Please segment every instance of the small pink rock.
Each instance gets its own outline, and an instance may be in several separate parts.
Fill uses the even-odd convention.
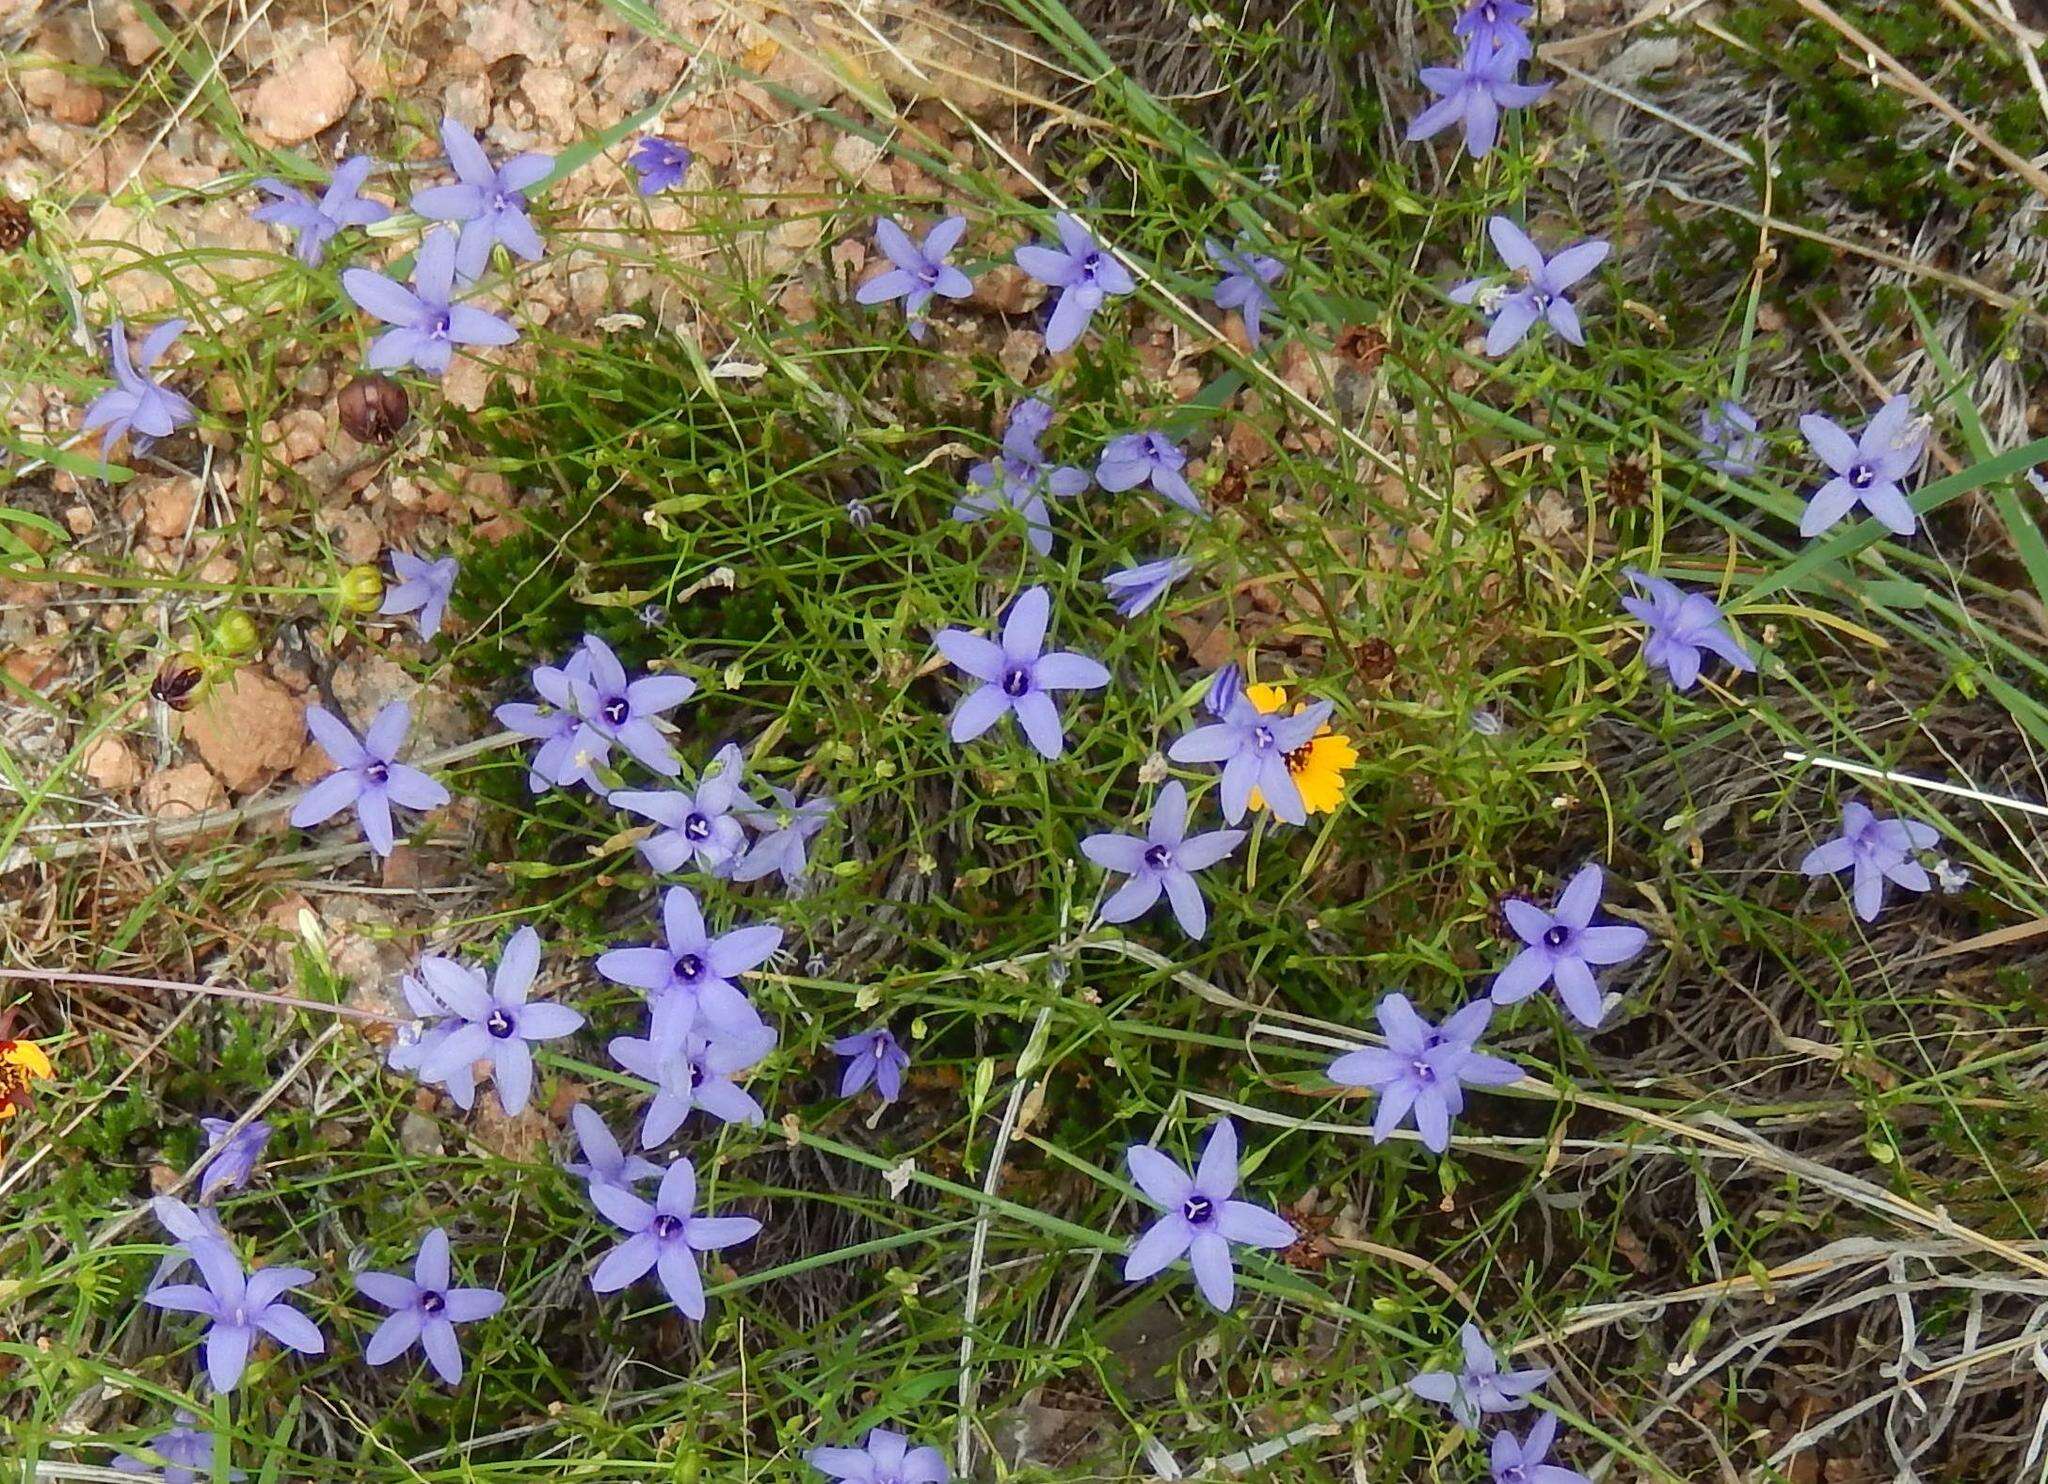
[[[274,141],[284,145],[304,142],[341,119],[356,96],[357,84],[351,72],[353,48],[346,40],[333,40],[315,47],[292,60],[280,62],[271,75],[257,88],[249,104],[254,125]]]

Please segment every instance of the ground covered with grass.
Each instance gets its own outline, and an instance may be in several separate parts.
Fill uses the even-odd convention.
[[[191,1478],[291,1481],[804,1479],[884,1427],[968,1478],[1478,1479],[1553,1414],[1552,1462],[1598,1481],[2038,1478],[2048,1407],[2048,1245],[2040,1238],[2048,554],[2038,487],[2048,92],[2027,6],[1543,4],[1526,73],[1559,86],[1507,115],[1486,158],[1402,136],[1430,99],[1416,68],[1455,60],[1457,6],[747,6],[519,3],[467,8],[99,8],[15,19],[0,277],[0,1004],[4,1004],[0,1122],[0,1456],[37,1480],[194,1468],[175,1417],[213,1442]],[[647,998],[598,960],[663,938],[665,894],[681,885],[717,933],[780,930],[738,982],[774,1041],[736,1075],[762,1119],[692,1117],[645,1155],[693,1162],[697,1210],[759,1222],[751,1239],[701,1250],[701,1320],[656,1280],[591,1286],[631,1226],[566,1165],[592,1112],[628,1145],[662,1088],[612,1049],[650,1032]],[[699,802],[723,780],[831,806],[791,873],[663,857],[656,826],[606,794],[669,785],[618,744],[582,784],[535,778],[536,744],[503,724],[593,635],[636,675],[688,678],[661,725]],[[410,274],[426,228],[407,201],[445,182],[444,114],[500,161],[533,150],[556,160],[530,198],[543,258],[498,251],[469,298],[519,332],[364,410],[363,359],[380,333],[342,272]],[[422,959],[493,967],[529,929],[541,947],[531,995],[581,1018],[534,1044],[532,1095],[417,1061]],[[1278,1213],[1293,1240],[1238,1248],[1231,1305],[1208,1302],[1185,1263],[1126,1282],[1129,1249],[1156,1218],[1136,1144],[1192,1168],[1223,1117],[1240,1141],[1239,1198]],[[321,1333],[317,1355],[259,1334],[234,1385],[215,1389],[201,1318],[143,1302],[175,1244],[153,1196],[217,1219],[234,1263],[307,1275],[286,1297]],[[1435,1023],[1495,993],[1481,1049],[1523,1075],[1467,1092],[1440,1153],[1409,1124],[1375,1139],[1384,1096],[1329,1076],[1337,1057],[1401,1040],[1389,992]],[[962,652],[1042,590],[1054,648],[1098,662],[1107,682],[1056,693],[1064,745],[1049,758],[1011,718],[956,742]],[[1329,706],[1304,825],[1229,807],[1225,778],[1181,739],[1229,717],[1233,684],[1275,715]],[[1810,539],[1799,523],[1828,475],[1798,420],[1820,412],[1855,434],[1892,397],[1927,422],[1904,535],[1859,509]],[[308,737],[312,707],[362,733],[392,703],[408,708],[403,758],[449,792],[376,851],[348,812],[291,823],[344,748]],[[433,1229],[502,1307],[459,1326],[462,1378],[364,1352],[390,1311],[361,1274],[406,1273]],[[1502,272],[1500,216],[1549,254],[1589,238],[1613,247],[1570,291],[1586,344],[1541,332],[1499,355],[1457,284]],[[1199,880],[1203,933],[1165,904],[1120,922],[1100,833],[1141,831],[1176,783],[1192,799],[1188,831],[1247,831]],[[172,314],[190,326],[154,370],[196,417],[142,454],[79,432],[117,315],[136,337]],[[1589,861],[1606,871],[1598,928],[1643,944],[1598,971],[1598,1005],[1495,988]],[[355,152],[388,162],[363,191],[398,208],[304,265],[250,212],[265,176],[318,188]],[[920,335],[874,295],[878,215],[922,234],[958,213],[971,296],[933,299]],[[1050,293],[1012,260],[1069,213],[1131,276],[1067,349]],[[1460,1421],[1408,1383],[1459,1366],[1464,1325],[1548,1379],[1527,1408]],[[1652,576],[1715,599],[1751,672],[1716,656],[1682,689],[1638,610]],[[1873,915],[1807,857],[1842,832],[1845,804],[1922,825]],[[1021,413],[1044,464],[1083,472],[1037,527],[1011,507],[956,518]],[[1099,476],[1113,439],[1150,429],[1181,448],[1195,510]],[[460,560],[444,624],[379,612],[396,553]],[[1273,261],[1256,344],[1208,245]],[[695,152],[680,184],[642,196],[626,156],[648,134]],[[222,1179],[202,1117],[270,1130],[245,1179]],[[909,1064],[845,1094],[849,1040],[883,1028]],[[1754,448],[1703,445],[1701,418],[1729,398],[1757,417]],[[1132,613],[1104,579],[1170,558],[1178,580]]]

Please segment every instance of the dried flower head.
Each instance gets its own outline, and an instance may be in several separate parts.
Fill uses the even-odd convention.
[[[1371,636],[1359,642],[1353,651],[1354,665],[1361,678],[1370,681],[1384,680],[1393,674],[1398,662],[1397,652],[1389,641],[1379,636]]]
[[[1222,467],[1209,491],[1211,499],[1218,505],[1233,505],[1241,502],[1246,496],[1249,486],[1249,469],[1241,460],[1229,459]]]
[[[0,197],[0,251],[10,252],[24,245],[34,233],[34,222],[27,204],[10,198]]]
[[[1647,492],[1647,475],[1642,465],[1635,460],[1623,458],[1610,462],[1605,475],[1605,490],[1608,501],[1619,508],[1633,508],[1642,504]]]
[[[1361,372],[1369,373],[1377,369],[1389,348],[1387,337],[1377,328],[1361,324],[1348,327],[1340,334],[1335,345],[1336,352]]]

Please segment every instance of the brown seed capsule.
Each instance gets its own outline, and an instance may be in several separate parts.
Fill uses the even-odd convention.
[[[1397,665],[1397,654],[1392,645],[1384,639],[1376,636],[1361,641],[1354,650],[1355,665],[1361,677],[1370,680],[1381,680],[1392,674]]]
[[[166,660],[159,670],[150,687],[151,697],[171,710],[182,713],[188,711],[195,703],[205,678],[205,670],[198,656],[187,651]]]
[[[1362,372],[1371,372],[1378,367],[1388,348],[1387,337],[1375,328],[1363,325],[1354,325],[1343,331],[1336,342],[1336,351]]]
[[[34,223],[26,203],[9,198],[0,197],[0,251],[12,251],[27,242],[34,232]]]
[[[340,425],[356,441],[367,444],[379,444],[391,442],[408,421],[410,411],[408,394],[401,385],[384,376],[367,376],[352,380],[339,394],[337,403]]]
[[[1620,459],[1610,463],[1606,475],[1605,485],[1607,497],[1612,504],[1619,508],[1632,508],[1641,504],[1647,490],[1647,477],[1642,465],[1632,460]]]
[[[1212,498],[1219,505],[1235,504],[1243,499],[1248,487],[1248,471],[1243,463],[1233,459],[1226,463],[1211,491]]]

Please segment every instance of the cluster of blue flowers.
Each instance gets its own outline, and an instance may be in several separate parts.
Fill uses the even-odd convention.
[[[742,1083],[779,1040],[742,985],[783,947],[779,925],[747,922],[714,934],[696,891],[674,883],[661,892],[659,939],[601,952],[594,972],[645,997],[645,1034],[611,1039],[611,1059],[650,1089],[635,1138],[623,1143],[588,1103],[571,1110],[581,1158],[565,1165],[620,1236],[588,1280],[603,1295],[654,1275],[670,1302],[693,1321],[707,1312],[699,1256],[750,1241],[760,1219],[698,1210],[698,1169],[685,1154],[653,1161],[697,1112],[722,1123],[761,1124],[766,1111]],[[724,745],[690,778],[666,727],[697,690],[682,674],[631,674],[609,645],[591,635],[562,663],[533,671],[534,699],[498,707],[498,722],[535,745],[526,763],[532,792],[583,787],[650,825],[637,846],[652,872],[804,889],[811,843],[832,817],[833,801],[766,785],[767,803],[749,791],[741,748]],[[1522,1069],[1479,1048],[1495,1013],[1550,988],[1578,1024],[1597,1028],[1609,1007],[1596,975],[1645,951],[1643,928],[1600,920],[1603,869],[1585,864],[1548,909],[1511,897],[1502,908],[1520,947],[1479,998],[1432,1024],[1399,992],[1377,1004],[1382,1044],[1344,1052],[1326,1068],[1331,1084],[1369,1092],[1375,1142],[1411,1122],[1425,1149],[1444,1154],[1468,1089],[1512,1086]],[[384,323],[366,364],[440,374],[460,347],[509,344],[512,324],[454,296],[481,280],[497,247],[531,262],[544,252],[526,205],[555,162],[531,153],[494,166],[474,137],[447,120],[440,135],[455,181],[416,193],[413,214],[437,225],[420,242],[409,287],[362,269],[342,273],[349,298]],[[445,955],[424,955],[400,985],[413,1019],[388,1051],[387,1063],[473,1108],[482,1065],[507,1116],[530,1104],[537,1046],[583,1029],[581,1012],[533,993],[543,965],[540,937],[528,926],[511,933],[490,972]],[[233,1390],[261,1336],[302,1354],[324,1354],[327,1337],[290,1300],[316,1276],[301,1267],[245,1269],[212,1203],[251,1178],[269,1131],[207,1120],[210,1149],[196,1207],[159,1197],[153,1209],[174,1244],[144,1294],[149,1305],[206,1319],[205,1371],[216,1390]],[[1201,1298],[1222,1311],[1236,1302],[1235,1248],[1285,1249],[1300,1235],[1276,1210],[1239,1197],[1239,1134],[1226,1118],[1215,1123],[1192,1172],[1148,1143],[1125,1151],[1134,1185],[1160,1213],[1128,1249],[1124,1278],[1142,1282],[1184,1259]],[[1048,647],[1053,600],[1035,585],[1017,595],[990,634],[943,628],[935,647],[969,682],[948,724],[954,743],[972,742],[1008,718],[1045,760],[1066,751],[1060,693],[1104,689],[1112,676],[1095,658]],[[1313,700],[1287,716],[1252,704],[1232,666],[1210,685],[1207,721],[1170,745],[1171,762],[1217,766],[1215,795],[1228,826],[1262,806],[1284,825],[1308,820],[1290,761],[1326,727],[1335,703]],[[1131,922],[1164,901],[1188,938],[1203,937],[1209,914],[1196,875],[1228,858],[1248,837],[1240,827],[1191,833],[1188,785],[1166,780],[1140,833],[1094,832],[1078,848],[1121,882],[1098,909],[1102,922]],[[392,807],[428,812],[450,802],[444,786],[402,760],[412,715],[393,702],[360,735],[318,706],[306,722],[335,767],[295,803],[292,824],[310,828],[351,807],[374,854],[389,855],[398,838]],[[1454,30],[1466,47],[1458,66],[1423,70],[1434,101],[1408,131],[1419,140],[1459,123],[1475,159],[1495,147],[1502,109],[1534,104],[1549,88],[1519,80],[1532,55],[1523,0],[1469,0]],[[464,1374],[456,1326],[490,1319],[506,1301],[491,1287],[456,1285],[450,1238],[437,1228],[421,1237],[411,1274],[361,1272],[354,1287],[385,1311],[361,1353],[374,1366],[418,1350],[448,1385]],[[1799,425],[1831,476],[1809,501],[1801,532],[1817,536],[1859,504],[1900,535],[1915,529],[1904,487],[1924,453],[1926,427],[1903,396],[1888,401],[1859,439],[1815,413]],[[1461,282],[1449,296],[1487,315],[1486,354],[1504,357],[1534,331],[1585,344],[1573,290],[1609,256],[1597,238],[1546,256],[1517,224],[1496,215],[1488,230],[1510,278]],[[1034,395],[1012,409],[996,455],[969,468],[954,519],[1016,516],[1033,551],[1052,551],[1051,504],[1087,490],[1092,475],[1045,452],[1053,408]],[[1016,265],[1052,291],[1044,343],[1055,354],[1078,344],[1107,302],[1136,291],[1134,274],[1078,217],[1059,212],[1053,239],[1017,248]],[[1644,627],[1643,660],[1686,692],[1714,657],[1740,673],[1758,669],[1712,598],[1626,567],[1642,594],[1621,601]],[[1800,868],[1810,875],[1852,872],[1855,911],[1873,919],[1888,883],[1919,892],[1932,884],[1914,855],[1937,845],[1936,831],[1850,802],[1840,837],[1810,851]],[[174,320],[153,328],[132,357],[118,321],[111,338],[115,385],[88,408],[83,426],[142,451],[196,417],[191,404],[150,375],[184,326]],[[862,305],[901,301],[910,336],[925,339],[932,302],[969,296],[973,280],[950,260],[968,227],[956,214],[916,238],[886,218],[874,230],[888,267],[855,291]],[[390,209],[359,195],[377,163],[346,159],[319,200],[271,179],[257,217],[295,232],[299,261],[315,266],[342,231],[383,221]],[[1469,1428],[1526,1406],[1548,1371],[1504,1371],[1481,1329],[1464,1326],[1460,1370],[1417,1374],[1411,1388]],[[1111,493],[1147,488],[1192,517],[1206,516],[1181,447],[1157,428],[1113,437],[1097,455],[1091,481]],[[818,1447],[812,1464],[847,1484],[935,1484],[949,1476],[939,1452],[877,1427],[860,1448]],[[1257,351],[1284,265],[1242,238],[1232,249],[1207,240],[1215,305],[1236,312]],[[435,638],[459,572],[455,562],[397,554],[383,610]],[[909,1056],[884,1024],[836,1038],[843,1098],[874,1086],[885,1104],[900,1097]],[[1755,471],[1768,443],[1754,416],[1729,399],[1702,415],[1702,465],[1734,479]],[[1524,1438],[1500,1431],[1490,1445],[1495,1484],[1584,1484],[1583,1474],[1546,1462],[1558,1419],[1546,1413]],[[1120,615],[1140,614],[1194,565],[1179,555],[1133,566],[1102,581]],[[214,1444],[185,1413],[150,1445],[167,1480],[210,1472]],[[649,137],[630,158],[646,194],[681,185],[692,163],[683,146]],[[619,787],[628,762],[669,784]],[[125,1454],[114,1467],[135,1474],[153,1466]]]

